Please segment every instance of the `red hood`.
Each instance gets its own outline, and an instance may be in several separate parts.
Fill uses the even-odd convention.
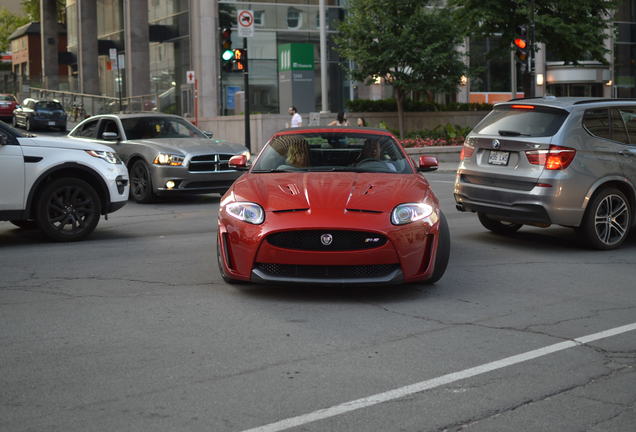
[[[324,173],[311,172],[307,173],[280,173],[246,174],[233,185],[233,192],[237,201],[249,201],[259,203],[266,211],[300,209],[351,209],[389,212],[397,204],[407,202],[418,202],[428,195],[432,195],[428,184],[422,176],[415,174],[358,173],[348,172],[338,173],[330,172]]]

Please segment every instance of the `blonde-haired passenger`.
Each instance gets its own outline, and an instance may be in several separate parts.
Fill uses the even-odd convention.
[[[270,145],[282,156],[285,157],[285,164],[278,167],[280,169],[306,168],[310,165],[309,152],[309,146],[304,137],[297,135],[284,135],[275,139]]]

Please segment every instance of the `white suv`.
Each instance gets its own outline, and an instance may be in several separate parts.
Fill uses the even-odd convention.
[[[74,241],[82,239],[91,233],[99,222],[100,216],[116,211],[127,202],[129,191],[129,180],[126,167],[111,149],[102,145],[84,142],[80,143],[66,138],[38,137],[22,133],[0,121],[0,220],[7,220],[22,228],[38,226],[46,236],[55,241]]]

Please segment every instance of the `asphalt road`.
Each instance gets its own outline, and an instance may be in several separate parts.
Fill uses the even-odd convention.
[[[364,289],[226,285],[220,278],[215,262],[215,225],[219,199],[215,194],[142,205],[131,203],[101,222],[89,240],[73,244],[49,244],[36,232],[25,232],[0,221],[0,431],[9,431],[387,431],[635,431],[636,419],[636,236],[632,236],[621,250],[600,253],[580,248],[571,229],[525,227],[510,239],[485,232],[474,215],[456,212],[451,198],[453,174],[433,173],[428,176],[449,220],[452,237],[451,259],[446,275],[435,286],[417,285]]]

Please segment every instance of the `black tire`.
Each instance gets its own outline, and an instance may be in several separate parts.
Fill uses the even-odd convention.
[[[217,262],[219,270],[219,272],[223,280],[224,281],[229,284],[240,284],[244,282],[230,277],[225,273],[222,262],[221,251],[220,238],[217,234]]]
[[[18,124],[16,116],[14,115],[12,118],[12,126],[15,128],[19,127],[18,126]]]
[[[33,220],[10,220],[9,222],[18,227],[27,230],[29,230],[37,228],[37,223]]]
[[[95,189],[85,181],[75,178],[62,178],[53,181],[45,187],[39,195],[36,204],[36,221],[38,226],[46,236],[55,241],[79,241],[93,232],[99,221],[101,213],[101,201]]]
[[[493,232],[498,234],[507,235],[513,234],[519,230],[523,225],[504,221],[500,221],[495,219],[490,218],[487,214],[480,212],[477,213],[480,222],[484,227]]]
[[[436,255],[433,274],[431,276],[426,282],[432,284],[441,279],[445,272],[449,261],[450,255],[451,243],[450,232],[445,215],[440,210],[440,215],[439,238]]]
[[[139,203],[149,203],[155,200],[155,196],[153,190],[152,180],[148,166],[143,160],[137,160],[132,164],[130,171],[130,195],[133,199],[135,201]]]
[[[25,123],[25,129],[28,131],[32,131],[33,129],[31,122],[32,121],[28,118],[26,118]]]
[[[607,187],[598,191],[593,197],[589,203],[585,212],[581,226],[576,229],[577,233],[581,234],[590,248],[601,250],[608,250],[620,247],[626,239],[629,233],[633,217],[631,207],[629,201],[623,192],[613,187]]]

